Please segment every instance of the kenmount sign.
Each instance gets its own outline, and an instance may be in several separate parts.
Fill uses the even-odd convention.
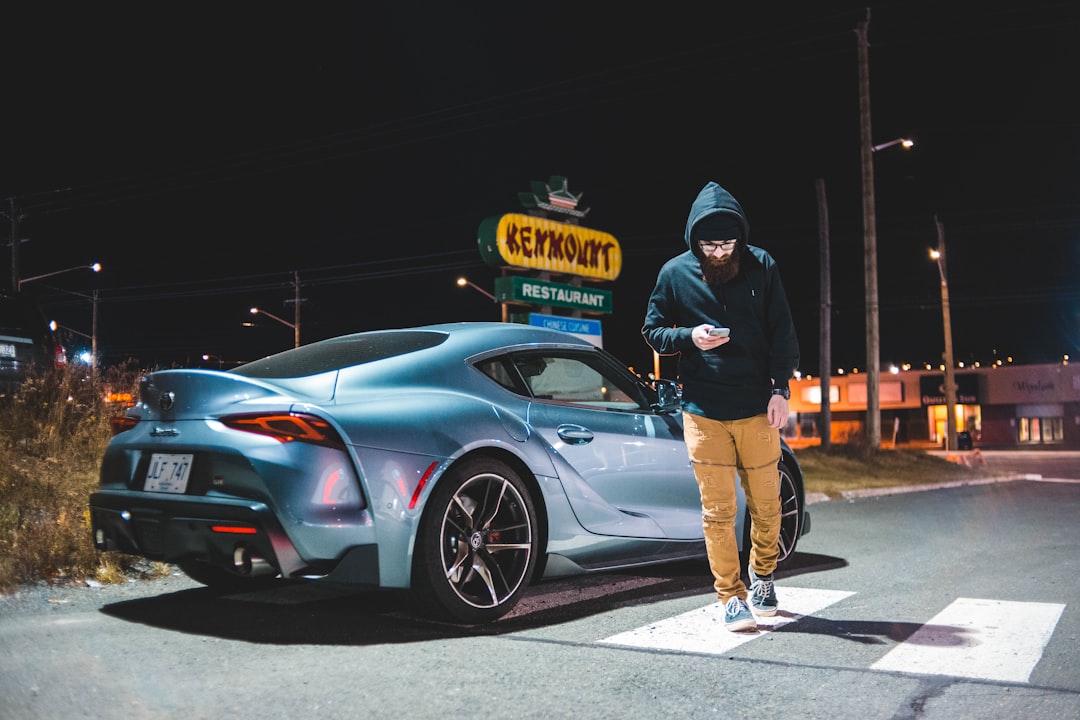
[[[596,280],[616,280],[622,268],[621,246],[611,234],[585,227],[576,222],[589,211],[579,209],[580,194],[575,196],[569,191],[565,177],[554,176],[546,184],[533,182],[532,193],[518,193],[523,206],[539,214],[510,213],[482,220],[478,234],[478,242],[481,256],[486,263],[497,268],[510,268],[571,275]],[[563,222],[552,217],[567,217],[571,222]]]

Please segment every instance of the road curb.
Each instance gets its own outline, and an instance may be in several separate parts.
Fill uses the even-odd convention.
[[[842,491],[839,499],[849,500],[870,497],[883,496],[969,486],[985,485],[1020,480],[1033,480],[1038,481],[1043,479],[1041,474],[1013,474],[1013,475],[952,481],[937,483],[851,490]],[[824,493],[807,493],[806,498],[807,505],[830,501],[838,498],[832,498]]]

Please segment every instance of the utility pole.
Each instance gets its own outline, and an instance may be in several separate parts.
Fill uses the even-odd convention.
[[[96,378],[98,370],[98,290],[94,289],[92,295],[92,302],[91,351],[91,368],[92,376]]]
[[[15,197],[9,198],[9,218],[11,226],[11,288],[13,292],[18,292],[20,283],[19,280],[20,273],[18,252],[20,243],[18,227],[18,222],[20,218],[15,205]]]
[[[947,440],[945,449],[952,451],[957,450],[956,399],[957,393],[951,327],[951,314],[948,284],[944,232],[942,224],[935,215],[938,243],[936,260],[938,264],[941,283],[941,294],[944,335],[944,387],[947,416],[946,420]]]
[[[831,446],[831,317],[831,260],[827,202],[824,179],[820,178],[816,182],[816,190],[818,206],[820,247],[820,297],[819,330],[820,402],[820,422],[821,448],[828,450]]]
[[[879,395],[880,379],[880,353],[876,231],[870,101],[867,34],[870,12],[867,8],[867,19],[857,25],[860,90],[861,166],[862,174],[862,200],[864,235],[864,269],[866,298],[865,305],[867,385],[866,436],[868,445],[872,450],[881,446],[880,401]]]
[[[300,347],[300,314],[301,292],[301,286],[298,271],[294,271],[294,287],[295,291],[294,302],[294,347]]]

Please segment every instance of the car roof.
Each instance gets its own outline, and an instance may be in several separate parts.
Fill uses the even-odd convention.
[[[391,365],[401,364],[415,369],[418,363],[430,362],[437,366],[453,359],[464,359],[499,349],[556,345],[595,349],[592,343],[569,333],[517,323],[485,322],[458,322],[415,327],[368,331],[335,337],[288,350],[241,366],[230,371],[235,374],[263,378],[304,377],[367,364],[376,361],[389,361]]]

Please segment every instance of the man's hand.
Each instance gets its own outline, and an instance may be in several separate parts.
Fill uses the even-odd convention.
[[[789,417],[789,407],[788,400],[781,395],[772,395],[768,404],[767,415],[768,425],[773,428],[781,428],[786,425]]]
[[[720,346],[730,341],[730,337],[709,336],[708,332],[716,326],[709,324],[703,324],[696,327],[692,330],[692,339],[695,346],[702,350],[710,350]]]

